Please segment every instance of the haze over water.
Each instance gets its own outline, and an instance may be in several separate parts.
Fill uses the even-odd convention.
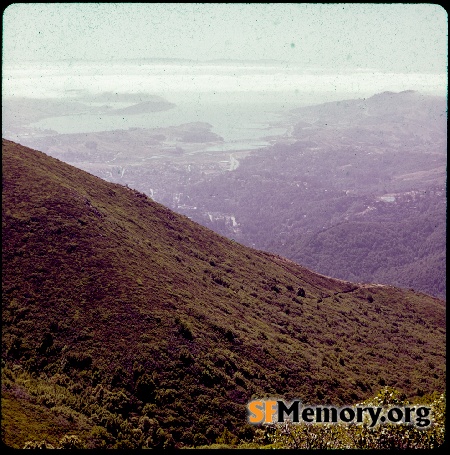
[[[25,62],[6,65],[4,71],[3,96],[7,98],[20,98],[57,99],[69,101],[79,101],[91,105],[109,105],[115,108],[130,105],[136,102],[107,103],[95,101],[94,96],[107,92],[122,94],[142,94],[144,100],[146,95],[158,95],[177,106],[169,110],[131,116],[82,114],[47,118],[31,125],[38,128],[52,129],[60,133],[74,133],[126,129],[130,127],[163,127],[197,121],[211,123],[214,132],[229,140],[249,139],[261,136],[256,128],[268,127],[267,135],[281,133],[275,128],[278,113],[300,106],[344,99],[368,97],[383,91],[417,90],[426,93],[445,95],[446,77],[442,74],[410,73],[385,73],[372,69],[350,69],[337,71],[331,68],[316,68],[274,61],[231,61],[209,62],[146,60],[123,60],[114,62],[76,61],[42,62]]]

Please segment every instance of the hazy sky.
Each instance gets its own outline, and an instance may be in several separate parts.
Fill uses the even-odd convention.
[[[369,68],[383,71],[441,73],[447,73],[447,52],[448,22],[446,10],[437,4],[376,4],[348,3],[323,4],[265,3],[243,4],[197,3],[130,3],[51,3],[23,4],[11,4],[3,13],[3,63],[15,63],[25,60],[51,61],[64,59],[113,60],[125,58],[184,58],[201,61],[216,59],[274,59],[310,67],[355,68]]]

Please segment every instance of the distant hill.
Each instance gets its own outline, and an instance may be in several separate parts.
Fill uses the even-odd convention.
[[[281,257],[248,248],[219,235],[162,206],[140,192],[102,180],[37,151],[3,139],[2,146],[2,254],[2,424],[3,442],[19,448],[29,439],[55,441],[66,433],[78,435],[87,446],[124,448],[196,446],[215,442],[224,432],[245,441],[255,433],[247,423],[245,404],[254,396],[300,397],[306,403],[350,404],[373,395],[385,384],[399,389],[408,397],[421,396],[445,389],[445,302],[427,295],[383,285],[359,285],[322,276]]]
[[[383,92],[364,99],[352,99],[325,103],[291,110],[293,122],[297,118],[299,127],[296,131],[297,136],[301,136],[319,133],[319,136],[328,133],[345,133],[340,138],[340,143],[345,142],[349,138],[348,133],[356,134],[371,130],[376,134],[372,139],[369,135],[363,136],[364,141],[371,143],[374,139],[378,141],[382,140],[381,132],[389,142],[394,138],[407,140],[403,147],[413,143],[419,139],[428,139],[434,142],[446,140],[445,132],[447,119],[446,114],[446,101],[444,97],[430,95],[411,90],[399,92]],[[301,132],[304,122],[309,122],[316,127],[327,124],[327,129],[319,130],[305,130]]]

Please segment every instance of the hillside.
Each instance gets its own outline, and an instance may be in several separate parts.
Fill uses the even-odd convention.
[[[379,285],[361,285],[322,276],[279,256],[248,248],[219,235],[162,206],[136,190],[109,183],[37,151],[3,139],[2,148],[2,250],[3,254],[2,295],[2,430],[4,443],[19,448],[29,439],[56,441],[70,430],[91,447],[176,447],[214,443],[226,430],[242,440],[251,439],[255,429],[246,424],[246,404],[252,396],[301,397],[306,403],[348,404],[374,395],[384,384],[399,389],[408,398],[445,390],[445,302],[421,293]]]

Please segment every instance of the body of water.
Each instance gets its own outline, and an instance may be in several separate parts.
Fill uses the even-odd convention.
[[[381,73],[375,69],[359,68],[338,73],[332,68],[307,68],[298,64],[253,62],[225,62],[221,63],[195,62],[126,61],[115,62],[88,62],[70,61],[45,63],[29,62],[3,66],[3,97],[53,99],[82,102],[93,106],[95,96],[101,93],[158,95],[177,106],[169,110],[136,115],[102,115],[87,113],[46,118],[29,125],[36,128],[54,130],[61,134],[104,131],[137,127],[154,128],[173,126],[193,122],[205,122],[212,125],[212,131],[222,137],[226,142],[253,141],[285,132],[281,121],[283,113],[293,108],[311,104],[366,97],[385,91],[417,90],[428,93],[446,95],[447,85],[447,74],[425,74]],[[114,107],[124,107],[124,103],[104,103]]]
[[[284,104],[251,104],[247,101],[228,103],[218,103],[213,100],[204,99],[190,102],[181,102],[169,110],[142,114],[128,115],[89,114],[87,113],[46,118],[29,125],[34,128],[54,130],[61,134],[107,131],[137,127],[142,128],[162,128],[194,122],[203,122],[212,125],[211,131],[219,135],[226,141],[255,140],[263,137],[283,134],[287,130],[278,125],[286,108]]]

